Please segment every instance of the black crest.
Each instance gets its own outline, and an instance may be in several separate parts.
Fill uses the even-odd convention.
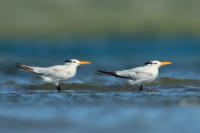
[[[146,62],[145,65],[152,64],[154,63],[151,62]]]
[[[65,60],[65,62],[73,62],[70,60]]]

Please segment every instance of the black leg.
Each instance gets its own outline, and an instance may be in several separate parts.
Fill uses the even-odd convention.
[[[60,84],[58,84],[57,89],[59,93],[61,90]]]
[[[141,91],[143,91],[143,86],[141,84]]]
[[[139,91],[143,91],[143,86],[141,86],[143,85],[139,86]]]

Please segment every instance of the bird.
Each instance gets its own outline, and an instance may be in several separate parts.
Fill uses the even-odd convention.
[[[172,62],[166,61],[164,62],[156,61],[157,60],[153,61],[146,62],[144,66],[134,68],[125,70],[117,71],[109,71],[97,70],[98,73],[101,74],[108,76],[114,76],[114,77],[126,79],[128,82],[128,84],[132,85],[139,86],[139,91],[143,91],[143,85],[149,83],[150,83],[157,79],[157,78],[159,74],[159,68],[165,66],[173,64]]]
[[[57,65],[49,67],[42,67],[28,66],[23,64],[17,63],[16,64],[17,67],[21,70],[26,72],[30,72],[37,75],[43,79],[43,81],[51,83],[55,84],[58,92],[62,91],[61,90],[61,86],[60,85],[62,81],[67,80],[72,78],[76,75],[77,69],[78,66],[81,65],[91,64],[91,62],[87,61],[80,61],[76,59],[68,59],[70,60],[65,60],[65,63],[62,65]]]

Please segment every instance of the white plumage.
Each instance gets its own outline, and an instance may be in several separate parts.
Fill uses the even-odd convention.
[[[78,66],[81,65],[86,64],[90,64],[90,62],[85,61],[81,61],[74,59],[70,59],[72,60],[66,60],[64,65],[58,65],[44,68],[42,67],[27,66],[22,64],[16,63],[18,64],[16,64],[19,69],[24,71],[31,72],[39,76],[46,82],[50,82],[56,85],[57,86],[57,90],[59,91],[61,90],[60,85],[60,83],[64,80],[66,80],[74,77],[76,73],[77,69]]]
[[[158,76],[159,72],[159,68],[162,66],[169,65],[173,63],[171,62],[165,62],[155,61],[152,61],[145,63],[145,66],[134,68],[126,70],[111,72],[103,71],[99,70],[97,71],[103,74],[127,79],[129,84],[132,85],[138,85],[140,86],[139,90],[143,90],[143,89],[142,85],[145,84],[149,83],[155,80]]]

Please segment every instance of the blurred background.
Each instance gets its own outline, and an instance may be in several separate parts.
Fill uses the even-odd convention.
[[[176,132],[199,132],[200,112],[200,39],[200,2],[196,0],[87,0],[0,0],[0,102],[0,129],[4,132],[36,132],[40,131],[45,132],[100,132],[134,132],[142,133],[146,132],[153,133],[157,132],[161,133]],[[36,76],[16,70],[15,63],[17,62],[29,65],[42,66],[49,66],[57,64],[63,64],[65,59],[70,59],[72,58],[92,61],[91,65],[80,67],[75,78],[64,82],[62,86],[65,92],[59,94],[57,93],[54,86],[50,84],[45,84]],[[95,74],[97,69],[110,70],[118,70],[131,68],[142,65],[146,62],[151,60],[172,61],[174,65],[161,69],[159,79],[154,83],[145,86],[145,91],[141,93],[135,87],[131,90],[125,81],[116,78],[100,76]]]
[[[1,22],[0,29],[0,35],[3,37],[43,37],[59,37],[77,35],[83,36],[100,35],[104,36],[107,35],[123,35],[127,36],[136,35],[165,35],[199,35],[200,31],[199,24],[200,20],[199,15],[200,10],[198,1],[194,0],[122,0],[71,0],[1,0],[0,11]]]

